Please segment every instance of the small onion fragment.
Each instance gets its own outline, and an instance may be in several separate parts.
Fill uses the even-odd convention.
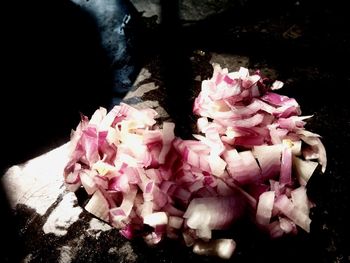
[[[190,228],[195,229],[199,229],[202,227],[207,227],[213,230],[220,230],[229,228],[232,223],[242,216],[244,209],[244,204],[241,200],[241,197],[237,195],[234,195],[229,197],[214,197],[196,198],[192,200],[187,209],[183,217],[187,219],[187,224]]]
[[[193,248],[193,252],[199,255],[213,256],[217,256],[223,259],[227,259],[231,258],[231,257],[234,252],[236,248],[236,243],[234,240],[230,239],[215,239],[217,240],[212,240],[208,242],[201,241],[197,241],[194,245]]]

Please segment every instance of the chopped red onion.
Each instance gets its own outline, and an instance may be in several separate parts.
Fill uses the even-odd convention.
[[[310,231],[309,211],[313,204],[308,198],[305,186],[320,163],[324,173],[327,165],[326,152],[318,134],[305,130],[305,120],[313,116],[301,116],[300,106],[295,99],[273,92],[282,88],[284,84],[280,81],[268,81],[258,70],[253,74],[243,67],[234,73],[215,64],[212,78],[203,81],[201,90],[194,102],[193,113],[198,115],[197,126],[199,134],[193,134],[194,140],[184,140],[174,135],[175,124],[168,121],[157,127],[155,119],[157,113],[152,109],[138,110],[124,103],[114,107],[110,112],[103,108],[97,109],[89,121],[84,115],[75,131],[71,134],[70,159],[64,170],[65,183],[69,190],[76,191],[81,185],[91,197],[84,209],[119,229],[121,234],[128,239],[142,235],[147,244],[154,245],[166,237],[183,239],[186,245],[192,246],[195,253],[202,255],[215,255],[226,259],[230,258],[237,244],[231,239],[212,240],[212,230],[224,230],[232,226],[238,218],[246,216],[253,220],[274,239],[287,234],[296,234],[299,228]]]

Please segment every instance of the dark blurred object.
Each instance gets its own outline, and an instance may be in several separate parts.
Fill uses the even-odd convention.
[[[125,33],[131,25],[137,21],[129,16],[131,12],[137,13],[126,1],[117,0],[107,1],[78,1],[62,0],[40,1],[7,1],[1,4],[2,21],[1,90],[0,100],[1,120],[1,139],[0,177],[8,167],[24,162],[60,145],[69,139],[71,129],[75,129],[80,119],[80,113],[89,116],[100,106],[110,108],[113,104],[113,98],[121,99],[137,75],[137,63],[132,58],[132,39]],[[2,247],[0,257],[0,262],[19,262],[21,253],[13,253],[14,249],[21,252],[22,245],[18,225],[7,201],[6,194],[0,182],[0,198],[3,217],[2,222],[6,224],[1,240]],[[81,7],[75,3],[83,3]]]
[[[21,257],[21,253],[17,253],[22,250],[23,246],[23,240],[20,239],[19,227],[17,218],[13,216],[13,212],[10,207],[6,194],[6,192],[0,182],[0,202],[2,222],[4,224],[1,232],[1,236],[0,240],[2,245],[0,247],[0,262],[4,263],[7,262],[20,262],[22,258]]]
[[[6,138],[2,147],[1,169],[27,160],[61,144],[69,138],[70,130],[76,127],[80,118],[80,113],[89,116],[100,106],[110,108],[114,102],[118,102],[130,87],[137,74],[137,63],[131,53],[133,39],[127,37],[125,32],[129,26],[137,21],[136,17],[131,18],[130,14],[138,14],[127,1],[115,0],[93,1],[83,1],[55,0],[53,1],[8,1],[2,5],[1,10],[11,15],[11,19],[2,23],[4,28],[2,40],[4,45],[2,62],[4,71],[1,86],[2,138]]]
[[[75,3],[95,21],[100,38],[101,45],[107,56],[110,69],[112,73],[112,88],[113,92],[111,99],[113,104],[118,104],[130,89],[139,71],[141,65],[140,58],[137,53],[140,47],[137,44],[137,31],[142,26],[140,22],[140,15],[131,3],[127,0],[101,0],[103,1],[70,0]]]
[[[187,134],[192,108],[192,101],[189,100],[193,83],[191,71],[191,66],[189,58],[189,52],[188,47],[183,40],[183,34],[180,22],[178,0],[172,1],[163,0],[161,3],[161,36],[160,40],[161,46],[161,66],[164,83],[167,93],[167,102],[169,114],[175,122],[175,131],[177,135],[186,138],[190,138],[192,134]]]

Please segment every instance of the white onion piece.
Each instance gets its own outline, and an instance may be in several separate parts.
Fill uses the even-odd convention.
[[[93,164],[91,168],[97,171],[99,175],[104,176],[111,172],[113,172],[117,171],[115,166],[107,163],[101,160],[100,160]]]
[[[79,188],[81,186],[80,173],[84,173],[86,171],[84,169],[78,170],[77,170],[73,172],[68,173],[65,177],[65,181],[66,187],[77,185],[78,185]]]
[[[140,210],[139,213],[142,218],[144,218],[149,215],[153,213],[153,211],[154,203],[151,201],[145,201],[144,203],[139,205],[138,208]]]
[[[277,122],[280,128],[288,129],[290,131],[296,131],[300,129],[301,128],[303,128],[306,123],[304,120],[312,117],[312,115],[308,115],[310,116],[291,116],[287,118],[279,118]]]
[[[291,191],[291,198],[294,205],[301,211],[305,214],[308,215],[309,213],[309,203],[305,186],[301,186]]]
[[[164,212],[157,212],[148,215],[144,217],[144,223],[153,227],[157,226],[158,225],[164,225],[168,224],[168,217],[166,213]]]
[[[198,117],[197,124],[198,130],[199,132],[203,132],[204,133],[206,128],[207,128],[209,124],[208,119],[209,118],[203,117],[199,118]]]
[[[111,127],[115,119],[121,112],[121,110],[122,106],[114,106],[108,113],[101,122],[100,125],[100,130],[108,130],[109,127]]]
[[[302,154],[305,160],[314,160],[319,158],[319,153],[315,152],[313,148],[312,147],[308,147],[303,149]]]
[[[260,195],[257,207],[256,218],[257,223],[262,224],[260,225],[265,225],[269,224],[271,218],[273,206],[274,205],[275,193],[274,191],[268,191],[266,192],[265,192]]]
[[[83,186],[86,191],[89,195],[91,195],[97,190],[97,186],[95,182],[93,177],[96,175],[92,175],[92,177],[89,172],[85,171],[84,171],[80,173],[80,179]]]
[[[91,198],[85,207],[86,210],[95,216],[107,222],[108,222],[109,218],[109,206],[107,201],[104,196],[101,192],[100,190],[97,190],[92,196]]]
[[[198,238],[205,241],[209,241],[212,237],[212,232],[210,228],[208,226],[204,225],[196,229],[196,234]]]
[[[281,161],[282,145],[264,145],[260,146],[254,146],[253,151],[255,158],[257,158],[260,167],[262,172],[262,177],[265,179],[269,179],[273,178],[278,174],[280,173],[281,163]]]
[[[158,160],[160,164],[161,164],[165,163],[165,159],[170,149],[171,145],[171,143],[175,138],[174,132],[175,124],[170,122],[165,122],[163,123],[162,138],[163,144],[162,149],[159,155],[159,159]]]
[[[101,121],[104,119],[107,113],[107,110],[105,108],[101,107],[99,109],[95,111],[93,115],[91,117],[89,123],[91,125],[96,125],[96,126],[100,125]]]
[[[129,192],[127,193],[123,193],[123,200],[120,206],[120,207],[124,212],[127,217],[131,212],[134,205],[134,203],[137,193],[137,188],[135,187],[131,187]]]
[[[321,169],[323,173],[325,172],[327,165],[327,159],[326,152],[325,148],[323,144],[319,138],[316,138],[317,144],[312,147],[314,148],[316,153],[318,153],[318,162],[321,164],[322,168],[323,169]]]
[[[292,147],[291,145],[292,153],[293,155],[297,156],[301,155],[301,148],[302,144],[301,140],[297,140],[299,141],[292,141]]]
[[[318,165],[318,163],[316,162],[310,161],[306,161],[301,159],[297,157],[293,157],[293,168],[296,174],[298,180],[301,185],[305,186],[311,177]]]
[[[225,152],[223,156],[228,165],[227,172],[228,170],[229,175],[233,177],[237,181],[242,184],[251,183],[257,182],[261,177],[261,171],[251,151],[244,151],[239,153],[234,149]]]
[[[184,216],[188,220],[186,222],[187,226],[193,229],[200,229],[204,227],[209,229],[209,226],[211,219],[212,212],[208,210],[208,208],[203,204],[197,204],[197,202],[192,200],[191,203],[185,213]],[[196,204],[193,203],[196,202]]]
[[[282,88],[284,84],[283,82],[276,80],[272,85],[271,90],[276,90]]]
[[[318,134],[312,133],[308,131],[304,130],[298,130],[298,133],[303,141],[311,146],[312,149],[315,154],[317,154],[318,160],[318,161],[322,166],[322,171],[324,174],[327,165],[327,161],[326,152],[325,148],[319,137],[320,137]]]
[[[224,173],[225,168],[226,166],[226,162],[221,158],[217,155],[216,154],[212,154],[208,156],[209,164],[210,169],[212,174],[218,177],[221,177]]]
[[[242,198],[237,195],[236,196],[224,197],[218,197],[196,198],[191,201],[184,215],[184,218],[187,218],[187,225],[194,229],[198,229],[203,226],[207,226],[211,229],[216,230],[226,229],[231,226],[233,222],[243,215],[244,209],[242,205]]]
[[[282,229],[284,233],[288,234],[294,232],[296,232],[297,231],[296,226],[292,221],[287,218],[281,217],[279,217],[280,228]]]
[[[275,205],[279,210],[279,211],[292,220],[295,224],[299,226],[307,232],[310,232],[310,228],[311,220],[308,215],[309,214],[306,214],[292,203],[290,199],[289,201],[288,196],[282,195],[276,200]]]
[[[240,66],[238,73],[237,71],[238,75],[237,77],[241,79],[245,79],[245,78],[249,77],[249,70],[247,68],[241,67]],[[228,74],[231,78],[235,79],[236,78],[232,75],[234,74]]]
[[[168,225],[173,228],[178,229],[180,229],[182,227],[184,219],[182,217],[174,216],[169,216]]]
[[[236,244],[234,240],[232,239],[219,239],[215,240],[211,240],[208,242],[198,241],[194,244],[193,248],[193,252],[199,255],[212,256],[217,256],[223,259],[230,259],[236,248]]]
[[[291,185],[292,183],[292,150],[290,146],[287,144],[292,144],[291,142],[289,143],[285,143],[285,140],[283,144],[284,146],[282,151],[281,164],[281,168],[279,182],[283,185]]]

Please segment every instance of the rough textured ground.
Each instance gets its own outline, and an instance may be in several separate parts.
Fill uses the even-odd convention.
[[[350,113],[347,90],[350,86],[350,72],[345,65],[349,61],[350,49],[348,24],[349,18],[344,7],[340,2],[306,1],[252,1],[237,1],[237,5],[222,9],[219,14],[205,11],[207,6],[196,3],[203,15],[201,20],[195,22],[190,19],[182,22],[184,26],[179,35],[180,54],[185,54],[190,68],[191,89],[179,94],[178,98],[191,104],[200,87],[200,81],[211,76],[211,63],[216,62],[233,70],[241,66],[262,70],[268,76],[284,81],[286,85],[280,92],[298,99],[304,115],[314,114],[307,128],[321,134],[327,150],[329,165],[324,175],[315,175],[309,185],[308,193],[317,205],[311,216],[312,220],[311,233],[272,241],[244,223],[226,234],[234,237],[238,244],[237,250],[230,262],[302,262],[341,263],[350,261],[349,217],[350,175],[347,161],[350,138]],[[5,119],[16,131],[12,136],[23,138],[19,128],[30,127],[22,143],[12,142],[16,147],[25,146],[19,151],[21,158],[9,157],[7,165],[20,160],[24,160],[67,139],[70,129],[75,127],[78,116],[74,115],[79,110],[88,114],[101,103],[109,104],[95,94],[107,94],[95,86],[109,87],[110,76],[108,63],[97,54],[103,54],[95,37],[89,38],[91,32],[87,29],[81,30],[85,16],[81,14],[80,25],[75,18],[76,10],[71,6],[55,12],[50,8],[53,17],[46,13],[37,12],[34,20],[25,10],[19,9],[19,14],[24,13],[31,30],[22,29],[21,38],[16,33],[16,51],[10,49],[15,55],[10,66],[16,68],[15,77],[11,77],[10,95],[2,96],[13,103]],[[50,166],[37,171],[34,165],[12,167],[12,175],[8,174],[2,177],[2,187],[8,189],[6,194],[16,196],[9,199],[11,207],[4,210],[5,218],[9,218],[4,236],[9,248],[1,254],[5,262],[14,262],[20,260],[24,262],[183,262],[187,261],[210,262],[221,261],[216,259],[196,256],[188,249],[170,241],[149,249],[141,240],[127,241],[119,235],[117,231],[98,221],[81,209],[75,196],[64,190],[60,172],[65,159],[57,159],[65,150],[61,150],[39,160]],[[170,112],[162,66],[165,50],[172,52],[171,48],[162,46],[164,40],[156,17],[149,17],[147,11],[139,21],[141,26],[136,28],[130,24],[127,33],[135,43],[139,60],[134,70],[143,68],[137,81],[125,101],[140,107],[154,107],[160,114],[162,119],[170,118],[166,112]],[[57,26],[55,33],[39,29],[43,18]],[[188,134],[193,120],[190,116],[178,132]],[[15,122],[11,116],[18,116],[16,109],[27,117]],[[58,20],[62,23],[62,11],[70,23],[64,23],[63,32]],[[51,113],[52,119],[41,116],[42,108]],[[32,87],[41,97],[26,91],[23,87]],[[63,42],[64,46],[62,53],[54,53]],[[41,93],[37,86],[52,88]],[[85,47],[81,39],[89,40]],[[90,91],[80,97],[84,89]],[[8,253],[14,246],[17,251]],[[28,5],[28,12],[35,10]],[[36,58],[40,64],[32,63]],[[21,70],[17,68],[19,62]]]

